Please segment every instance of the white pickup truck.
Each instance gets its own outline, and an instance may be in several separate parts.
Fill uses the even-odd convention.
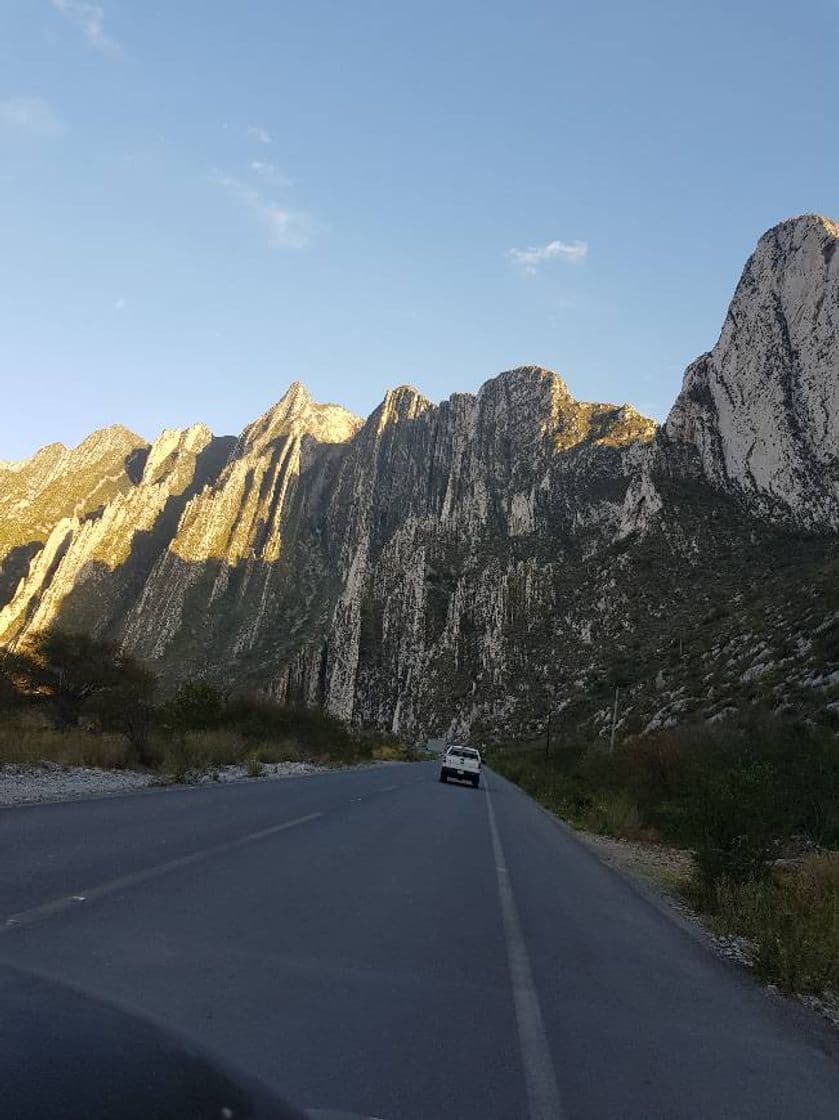
[[[480,782],[481,760],[480,753],[475,749],[463,746],[453,745],[448,748],[442,756],[441,762],[440,781],[447,782],[450,778],[462,781],[470,781],[476,789]]]

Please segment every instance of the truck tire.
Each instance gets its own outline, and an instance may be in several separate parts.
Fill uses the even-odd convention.
[[[476,776],[472,781],[473,787],[477,789],[478,787],[479,789],[480,780],[479,776]]]
[[[447,782],[447,776],[445,772],[441,770],[439,781],[445,783]]]

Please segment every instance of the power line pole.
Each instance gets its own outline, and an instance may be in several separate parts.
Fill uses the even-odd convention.
[[[610,752],[613,754],[617,720],[618,699],[619,691],[619,686],[616,685],[613,713],[611,726],[610,745]]]

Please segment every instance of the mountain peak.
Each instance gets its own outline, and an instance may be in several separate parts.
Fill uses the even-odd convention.
[[[571,396],[566,383],[562,377],[550,369],[535,364],[518,366],[500,373],[482,385],[479,394],[495,386],[510,388],[550,387],[551,390],[565,396]]]
[[[799,233],[814,232],[827,235],[834,238],[839,238],[839,224],[834,220],[824,215],[816,213],[810,213],[794,216],[783,220],[772,227],[760,238],[758,244],[767,239],[775,238],[779,236]]]
[[[705,473],[716,486],[751,496],[764,511],[807,527],[839,526],[839,259],[839,225],[821,215],[804,215],[778,224],[761,237],[740,278],[721,333],[712,351],[696,360],[686,371],[683,387],[665,424],[669,437],[695,446]]]
[[[280,400],[243,431],[241,439],[243,445],[251,450],[260,450],[273,440],[291,435],[310,435],[321,443],[340,443],[350,439],[363,422],[341,405],[315,403],[306,387],[301,381],[294,381]]]

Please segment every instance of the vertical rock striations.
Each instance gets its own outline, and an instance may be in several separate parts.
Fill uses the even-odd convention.
[[[0,464],[0,643],[53,624],[108,635],[157,666],[167,682],[200,675],[227,687],[263,691],[288,702],[323,705],[344,719],[413,731],[527,729],[544,709],[634,666],[663,657],[672,625],[694,626],[693,613],[715,611],[721,562],[747,587],[786,525],[832,535],[839,523],[839,233],[827,219],[807,217],[783,223],[762,238],[739,283],[718,344],[692,365],[663,432],[631,407],[577,402],[557,374],[533,365],[502,373],[478,390],[434,405],[410,386],[391,390],[365,423],[338,406],[316,404],[299,382],[237,438],[215,438],[204,426],[163,433],[151,447],[121,428],[107,429],[72,451],[50,446],[24,464]]]
[[[839,236],[839,225],[820,216],[806,216],[781,223],[761,238],[741,277],[716,346],[688,367],[681,392],[666,422],[666,433],[675,441],[689,444],[696,448],[703,472],[716,488],[743,496],[756,511],[809,528],[839,528]]]

